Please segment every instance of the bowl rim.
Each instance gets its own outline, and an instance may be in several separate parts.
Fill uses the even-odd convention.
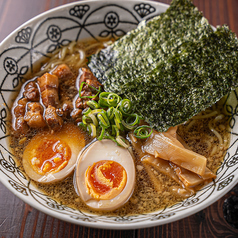
[[[166,219],[161,220],[137,222],[135,223],[112,223],[97,221],[99,222],[85,222],[81,220],[77,220],[69,217],[70,216],[65,216],[61,218],[59,213],[55,211],[50,210],[43,205],[39,210],[38,203],[30,200],[28,201],[26,197],[19,193],[14,189],[10,186],[6,179],[3,180],[0,176],[0,182],[11,192],[19,198],[25,203],[26,203],[37,210],[55,218],[74,224],[87,227],[100,229],[121,230],[137,229],[153,227],[170,223],[177,221],[190,216],[208,207],[214,203],[222,197],[235,186],[238,182],[238,176],[235,176],[233,182],[228,186],[224,188],[222,193],[218,194],[215,198],[207,200],[204,205],[195,206],[191,208],[184,210],[183,213],[176,216],[172,216]],[[117,1],[115,0],[83,0],[65,4],[51,9],[39,14],[22,24],[4,38],[0,44],[0,49],[6,45],[7,43],[17,32],[30,24],[34,24],[34,22],[40,20],[50,14],[78,4],[93,3],[97,3],[102,2],[109,3]],[[159,6],[159,5],[168,7],[170,5],[152,0],[146,0],[142,3],[152,3]],[[126,2],[140,2],[142,1],[136,0],[120,0]],[[156,213],[156,211],[152,213],[150,214]]]
[[[16,33],[21,29],[31,23],[40,18],[42,18],[47,15],[53,12],[55,12],[68,7],[73,6],[77,4],[92,3],[107,2],[105,3],[115,2],[119,2],[116,0],[80,0],[73,2],[64,4],[45,11],[31,18],[25,22],[23,23],[10,33],[0,42],[0,48]],[[168,8],[169,4],[162,3],[157,1],[151,0],[143,0],[143,2],[149,3],[154,2],[152,3],[156,5],[167,6]],[[142,1],[136,0],[119,0],[122,2],[140,2]]]

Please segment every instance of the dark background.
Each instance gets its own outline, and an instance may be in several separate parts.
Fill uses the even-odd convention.
[[[46,215],[30,207],[10,192],[0,183],[0,238],[17,237],[75,237],[90,238],[94,237],[107,238],[155,238],[159,237],[194,238],[198,237],[205,238],[213,237],[216,238],[220,237],[227,238],[238,237],[238,229],[236,229],[226,222],[223,212],[223,205],[226,198],[233,200],[238,198],[238,185],[231,191],[218,201],[209,207],[189,217],[173,223],[156,227],[136,230],[120,231],[105,230],[88,228],[71,224]],[[73,0],[0,0],[0,42],[16,28],[26,21],[43,12],[50,9],[67,3],[74,2]],[[218,25],[227,24],[238,35],[238,0],[193,0],[194,4],[201,10],[212,25]],[[170,3],[172,0],[160,0],[160,2],[166,3]],[[232,221],[238,223],[238,219]]]

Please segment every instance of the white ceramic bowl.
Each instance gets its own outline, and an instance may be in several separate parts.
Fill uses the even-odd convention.
[[[167,5],[155,2],[149,2],[136,0],[126,1],[103,1],[82,1],[62,6],[47,12],[36,17],[24,24],[7,37],[0,45],[0,91],[1,95],[0,100],[1,107],[0,112],[0,181],[14,194],[33,207],[47,214],[68,222],[97,228],[118,229],[132,229],[155,226],[171,222],[186,217],[203,209],[216,201],[231,189],[238,181],[238,155],[237,148],[238,144],[237,101],[237,94],[232,93],[229,97],[231,102],[226,108],[227,113],[231,115],[230,126],[232,130],[231,143],[226,155],[224,163],[218,171],[216,180],[206,186],[195,195],[173,206],[157,212],[153,213],[131,216],[102,216],[89,214],[79,211],[58,203],[53,199],[39,192],[27,179],[23,172],[17,166],[14,160],[14,155],[11,153],[8,142],[9,133],[7,127],[7,118],[10,112],[10,104],[12,96],[18,87],[24,75],[33,70],[34,66],[34,62],[43,58],[47,53],[51,52],[59,46],[67,44],[71,41],[91,37],[119,36],[136,27],[140,21],[151,18],[165,11],[169,7]]]

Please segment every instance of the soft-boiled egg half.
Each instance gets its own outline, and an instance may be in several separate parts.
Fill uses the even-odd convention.
[[[112,211],[124,205],[129,199],[134,191],[135,183],[135,167],[133,158],[130,152],[126,149],[119,146],[111,140],[106,139],[104,140],[94,142],[85,149],[79,156],[74,176],[75,187],[82,200],[92,209],[104,211]]]
[[[41,132],[34,136],[26,147],[23,153],[23,166],[26,173],[30,178],[38,182],[45,183],[49,183],[58,181],[64,178],[70,174],[74,170],[75,166],[79,152],[84,148],[85,144],[85,139],[84,135],[76,125],[70,124],[65,124],[60,131],[51,134],[51,132]]]

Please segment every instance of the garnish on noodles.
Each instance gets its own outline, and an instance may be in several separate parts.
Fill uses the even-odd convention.
[[[222,162],[230,141],[229,122],[230,118],[224,111],[224,106],[234,93],[229,94],[238,84],[238,42],[236,36],[225,26],[219,27],[214,31],[208,22],[189,0],[173,0],[167,11],[147,22],[142,22],[137,28],[114,42],[87,40],[79,42],[72,42],[67,46],[58,49],[50,55],[50,59],[24,83],[12,107],[12,122],[11,145],[20,164],[30,179],[34,180],[37,187],[55,200],[84,212],[95,212],[123,216],[131,214],[144,214],[173,205],[194,194],[204,185],[216,178],[216,172]]]

